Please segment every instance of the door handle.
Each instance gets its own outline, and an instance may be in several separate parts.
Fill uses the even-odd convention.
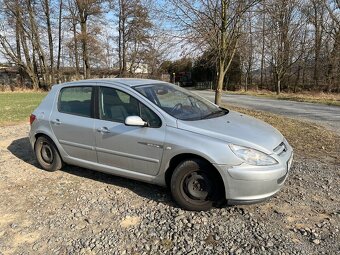
[[[62,122],[58,119],[57,119],[53,121],[52,120],[53,124],[58,125],[62,124],[60,123]]]
[[[96,130],[99,132],[102,133],[110,133],[110,131],[107,127],[103,127]]]

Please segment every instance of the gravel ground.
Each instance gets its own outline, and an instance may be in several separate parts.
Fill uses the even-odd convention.
[[[267,202],[254,205],[216,208],[208,212],[190,212],[179,209],[172,201],[169,193],[166,189],[130,180],[75,167],[67,166],[61,171],[50,173],[39,169],[29,145],[27,136],[28,125],[20,125],[0,128],[0,254],[229,254],[340,254],[340,248],[340,177],[340,164],[326,164],[318,161],[296,157],[289,177],[284,187],[277,195]]]

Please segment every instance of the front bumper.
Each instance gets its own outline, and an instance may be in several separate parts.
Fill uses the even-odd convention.
[[[272,166],[251,166],[246,164],[242,164],[237,166],[215,165],[221,174],[225,188],[225,196],[229,204],[247,204],[259,202],[268,199],[281,189],[289,173],[293,158],[293,154],[292,150],[288,150],[280,159],[279,164]]]

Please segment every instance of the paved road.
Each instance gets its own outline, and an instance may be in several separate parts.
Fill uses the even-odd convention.
[[[340,107],[336,106],[330,106],[319,104],[300,102],[289,101],[283,100],[269,99],[260,97],[241,95],[224,95],[222,99],[223,102],[228,104],[252,109],[266,111],[287,116],[293,118],[307,120],[323,126],[329,129],[334,131],[340,135]],[[196,93],[212,101],[214,100],[214,92],[208,91],[193,91]]]

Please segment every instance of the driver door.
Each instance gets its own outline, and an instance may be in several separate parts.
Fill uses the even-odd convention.
[[[136,172],[143,174],[155,176],[159,170],[163,154],[163,148],[165,136],[165,125],[163,125],[159,116],[128,93],[122,91],[117,89],[106,87],[101,87],[99,91],[99,119],[95,119],[95,138],[98,163],[121,170]],[[139,116],[145,121],[149,122],[149,127],[126,126],[124,123],[126,116]]]

